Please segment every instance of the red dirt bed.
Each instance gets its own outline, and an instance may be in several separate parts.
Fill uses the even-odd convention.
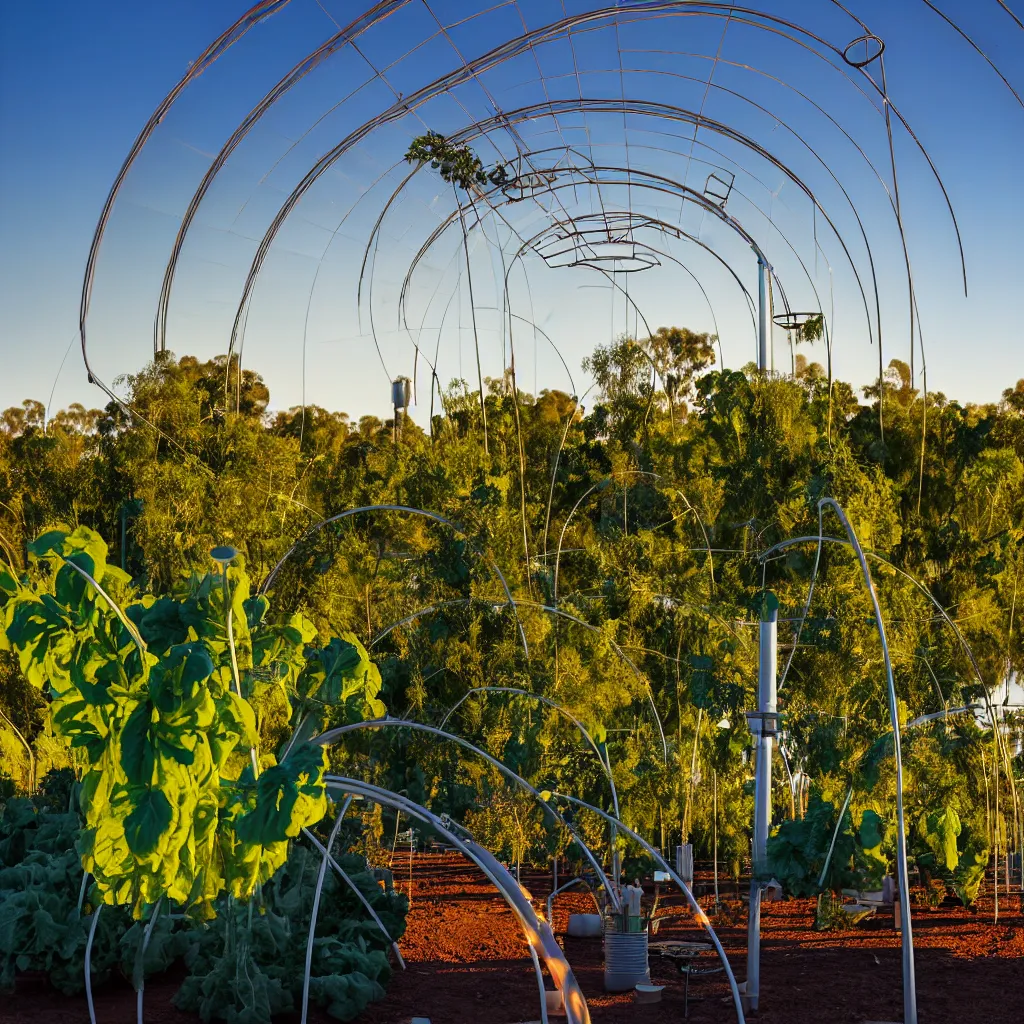
[[[522,936],[510,911],[481,874],[456,855],[416,855],[413,867],[413,901],[408,930],[400,944],[409,969],[396,972],[386,1000],[371,1006],[360,1024],[406,1024],[413,1015],[428,1016],[433,1024],[513,1024],[540,1019],[535,977]],[[764,905],[762,917],[762,987],[760,1021],[769,1024],[814,1024],[902,1020],[899,936],[889,916],[880,916],[841,934],[813,931],[814,901],[805,899]],[[920,1024],[951,1024],[969,1019],[984,1024],[1020,1024],[1024,1019],[1024,921],[1019,894],[1001,897],[999,926],[992,926],[991,900],[982,900],[975,914],[948,903],[937,909],[913,908]],[[593,1024],[666,1024],[683,1020],[683,979],[671,963],[651,956],[652,981],[666,986],[661,1005],[634,1006],[631,994],[604,994],[601,941],[564,937],[569,912],[593,912],[594,902],[584,892],[557,897],[554,924],[589,1003]],[[33,979],[22,979],[15,995],[0,1001],[0,1021],[12,1024],[86,1024],[85,998],[64,998]],[[724,976],[720,974],[691,980],[690,1021],[735,1021]],[[170,1002],[179,979],[165,976],[146,985],[147,1024],[196,1024],[195,1016],[175,1010]],[[97,1024],[132,1024],[136,1000],[128,985],[111,983],[96,990]],[[661,902],[670,919],[662,923],[657,940],[702,938],[678,896]],[[739,979],[745,974],[745,917],[733,925],[718,917],[714,922]],[[523,876],[540,910],[550,890],[550,876]],[[404,888],[409,878],[408,863],[396,864],[396,884]],[[331,1019],[321,1012],[310,1013],[310,1024],[326,1024]],[[298,1014],[281,1017],[281,1024],[298,1024]],[[744,912],[733,902],[737,917]]]

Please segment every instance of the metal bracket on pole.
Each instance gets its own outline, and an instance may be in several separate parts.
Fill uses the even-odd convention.
[[[782,716],[776,712],[756,711],[754,712],[744,712],[751,734],[756,737],[762,736],[773,737],[780,735]]]

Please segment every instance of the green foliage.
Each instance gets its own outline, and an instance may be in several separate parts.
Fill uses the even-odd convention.
[[[152,909],[149,921],[133,921],[125,907],[106,907],[98,922],[90,963],[94,984],[118,973],[132,979],[137,989],[143,980],[183,961],[188,973],[175,1001],[184,1008],[197,1011],[203,1019],[268,1024],[273,1014],[295,1009],[301,1000],[307,933],[304,926],[311,914],[320,856],[302,845],[292,846],[286,863],[262,889],[259,911],[224,894],[217,899],[215,920],[201,924]],[[46,798],[8,800],[0,817],[0,988],[9,989],[21,971],[42,971],[60,991],[73,995],[84,988],[84,955],[94,907],[76,905],[82,877],[75,846],[81,835],[81,820],[76,812],[49,808]],[[391,974],[385,939],[349,890],[330,873],[324,883],[312,964],[311,1001],[342,1022],[360,1015],[370,1002],[381,998]],[[402,936],[408,905],[404,895],[382,892],[359,856],[337,853],[338,859],[394,937]],[[143,935],[151,933],[143,955]]]
[[[30,546],[34,570],[22,581],[0,579],[6,635],[28,679],[48,693],[53,731],[74,748],[84,748],[88,764],[82,780],[81,804],[87,827],[79,843],[84,867],[92,874],[102,902],[132,906],[136,914],[166,896],[202,918],[223,889],[242,899],[268,880],[287,857],[288,841],[324,816],[326,753],[305,743],[290,744],[280,765],[269,754],[256,757],[261,734],[249,696],[265,709],[267,691],[278,687],[286,714],[311,704],[336,710],[346,722],[381,712],[379,673],[356,638],[334,638],[322,650],[308,646],[316,634],[296,617],[284,628],[266,626],[267,600],[250,597],[248,577],[241,568],[194,578],[176,594],[159,598],[135,593],[124,574],[106,564],[106,544],[92,531],[82,526],[72,533],[49,531]],[[232,656],[243,674],[235,681]]]
[[[758,648],[751,600],[765,588],[780,598],[780,649],[793,659],[780,693],[791,770],[810,776],[832,814],[820,825],[778,786],[775,824],[807,886],[816,880],[846,786],[855,784],[853,808],[840,832],[831,884],[874,877],[892,853],[895,774],[875,616],[854,558],[838,544],[822,548],[808,620],[796,635],[817,553],[810,542],[760,563],[756,557],[783,538],[817,535],[817,501],[826,495],[841,501],[867,550],[888,635],[903,720],[977,699],[982,692],[965,651],[905,572],[954,614],[989,689],[1024,668],[1024,633],[1013,627],[1024,560],[1024,387],[1009,389],[999,405],[962,404],[916,391],[907,367],[896,361],[866,394],[795,363],[793,377],[708,369],[715,339],[676,326],[599,347],[588,364],[598,386],[587,400],[555,389],[528,396],[506,374],[477,395],[463,383],[446,392],[427,432],[408,422],[397,445],[386,422],[309,407],[265,415],[270,393],[257,375],[231,362],[165,358],[124,382],[132,406],[164,435],[114,409],[69,411],[43,428],[40,408],[28,402],[0,422],[0,542],[4,615],[30,590],[36,599],[13,627],[26,654],[0,653],[0,744],[12,781],[25,790],[52,765],[92,775],[110,732],[119,739],[135,709],[125,769],[119,752],[107,775],[128,789],[149,770],[192,775],[207,755],[219,766],[216,832],[228,841],[229,887],[242,894],[281,857],[284,847],[234,847],[240,819],[279,836],[292,828],[261,807],[248,748],[255,743],[262,778],[296,735],[293,752],[318,729],[382,712],[438,723],[472,687],[507,684],[542,694],[600,731],[627,822],[649,837],[689,838],[706,859],[717,834],[720,859],[738,873],[749,849],[750,800],[742,712],[754,706]],[[924,872],[973,885],[987,849],[986,792],[993,797],[993,734],[966,716],[903,733],[909,852]],[[611,806],[606,777],[593,752],[564,715],[523,698],[488,693],[462,703],[448,726],[515,766],[531,783]],[[498,780],[471,756],[407,731],[354,734],[331,763],[461,817],[487,812]],[[138,501],[126,525],[125,580],[103,567],[103,585],[140,631],[155,662],[138,657],[127,629],[46,543],[25,560],[31,538],[57,530],[82,568],[108,561],[78,527],[120,539],[121,510]],[[128,800],[116,813],[132,865],[154,859],[175,838],[175,795],[170,802]],[[364,513],[305,536],[274,579],[273,607],[241,585],[242,573],[262,580],[312,523],[343,509],[382,502],[428,508],[459,524],[458,531],[402,513]],[[242,554],[229,573],[241,691],[252,717],[235,707],[220,574],[207,576],[209,550],[227,544]],[[270,777],[285,805],[314,814],[310,778],[297,763]],[[483,830],[509,854],[524,828],[496,812]],[[485,188],[468,152],[445,168],[456,187]],[[1012,807],[1007,768],[1020,786],[1022,762],[999,759],[1000,807]],[[533,857],[565,846],[564,834],[528,840]],[[66,723],[50,718],[51,700],[85,703]],[[355,636],[372,647],[380,676],[351,654]],[[73,654],[63,647],[79,619],[89,636]],[[581,815],[580,828],[601,847],[608,833]],[[650,700],[657,708],[669,748],[665,766]],[[536,600],[583,620],[584,626],[536,609]],[[204,651],[214,666],[206,677],[190,678]],[[495,569],[522,602],[513,614]],[[487,411],[489,446],[481,442],[480,397]],[[961,827],[952,864],[953,813]],[[380,843],[390,847],[391,815]]]
[[[836,819],[841,802],[827,799],[819,792],[813,791],[803,818],[783,822],[769,839],[767,873],[778,879],[789,894],[805,896],[850,887],[862,889],[879,888],[890,864],[893,845],[886,822],[873,807],[848,808],[840,825],[834,847],[822,885],[818,885],[836,828]]]
[[[303,846],[295,846],[285,866],[264,889],[261,913],[255,914],[243,904],[233,903],[202,931],[185,956],[190,973],[175,1000],[181,1008],[196,1011],[204,1021],[221,1020],[238,1024],[263,1024],[271,1015],[296,1009],[301,999],[307,931],[295,923],[308,921],[312,911],[313,885],[320,858]],[[349,1020],[361,1014],[369,1003],[382,997],[391,972],[382,935],[350,893],[330,872],[325,880],[312,964],[311,1003],[325,1007],[337,1020]],[[407,901],[403,895],[383,892],[358,856],[340,856],[340,863],[373,906],[393,937],[403,934]]]
[[[436,132],[429,131],[412,141],[405,158],[409,163],[429,163],[433,169],[438,170],[444,180],[466,190],[485,184],[489,181],[493,184],[500,185],[508,178],[505,166],[500,164],[487,173],[481,161],[466,144],[452,143]]]
[[[957,867],[953,874],[953,889],[965,907],[970,907],[975,903],[983,883],[989,860],[989,848],[976,839],[968,845],[959,858]]]

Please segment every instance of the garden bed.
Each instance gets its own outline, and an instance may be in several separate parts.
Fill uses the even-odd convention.
[[[536,981],[521,933],[502,900],[482,875],[455,854],[417,854],[412,867],[413,900],[408,930],[400,944],[409,969],[396,972],[386,999],[370,1007],[358,1020],[367,1024],[405,1024],[412,1015],[428,1016],[434,1024],[508,1024],[539,1019]],[[899,936],[884,913],[846,932],[814,932],[814,899],[798,899],[763,905],[761,1023],[809,1024],[895,1020],[902,1018]],[[948,902],[935,909],[913,908],[919,1005],[922,1024],[946,1024],[971,1019],[991,1024],[1016,1024],[1024,1018],[1024,990],[1019,983],[1024,961],[1024,921],[1019,894],[1001,897],[1000,923],[992,925],[991,899],[983,896],[975,913]],[[652,980],[666,987],[661,1005],[634,1007],[631,995],[604,994],[601,941],[564,937],[568,913],[593,911],[593,901],[584,893],[567,893],[557,898],[554,925],[588,1000],[595,1024],[678,1022],[683,1019],[683,980],[671,963],[651,956]],[[20,979],[15,996],[0,1003],[0,1021],[16,1024],[78,1024],[89,1021],[84,998],[62,997],[31,978]],[[691,983],[691,1021],[734,1021],[725,980],[720,973]],[[196,1016],[177,1011],[170,1002],[179,979],[163,976],[146,985],[147,1024],[195,1024]],[[127,983],[98,987],[95,1004],[98,1024],[134,1021],[135,997]],[[727,903],[736,924],[719,917],[714,922],[740,980],[744,975],[745,909],[734,901]],[[699,934],[679,897],[661,901],[666,914],[657,939],[699,939]],[[523,881],[541,909],[550,889],[550,877],[524,873]],[[409,883],[408,858],[397,858],[394,882],[402,889]],[[318,1010],[309,1021],[324,1024],[331,1019]],[[298,1014],[280,1017],[281,1024],[297,1024]]]

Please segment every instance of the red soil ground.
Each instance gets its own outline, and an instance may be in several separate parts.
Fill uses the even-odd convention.
[[[366,1024],[406,1024],[413,1015],[429,1017],[433,1024],[513,1024],[540,1019],[535,976],[521,935],[510,911],[482,875],[455,855],[417,855],[413,864],[412,907],[408,930],[400,943],[408,970],[396,972],[386,999],[372,1006],[360,1020]],[[902,1020],[900,944],[890,916],[874,918],[846,932],[814,932],[814,900],[791,900],[763,906],[761,1023],[768,1024],[813,1024]],[[952,1024],[967,1020],[983,1024],[1024,1023],[1024,918],[1019,894],[1001,897],[999,926],[993,926],[991,900],[981,899],[976,913],[948,903],[934,910],[913,907],[920,1024]],[[666,986],[661,1005],[634,1006],[631,994],[604,994],[602,942],[564,937],[569,912],[593,912],[594,902],[585,894],[564,894],[556,900],[554,926],[589,1003],[593,1024],[666,1024],[683,1020],[683,979],[671,963],[651,956],[652,981]],[[16,1024],[86,1024],[85,998],[63,998],[35,980],[23,979],[15,995],[0,1002],[0,1021]],[[690,1020],[696,1022],[735,1021],[724,976],[719,974],[691,981]],[[179,979],[165,976],[146,984],[147,1024],[196,1024],[196,1017],[176,1011],[170,1002]],[[128,985],[112,983],[96,991],[98,1024],[132,1024],[136,1000]],[[745,917],[734,901],[735,926],[722,916],[713,920],[738,978],[745,977]],[[678,896],[661,902],[670,918],[662,924],[657,939],[699,940],[702,936]],[[540,910],[550,890],[549,876],[523,876]],[[396,865],[396,885],[408,886],[408,865]],[[327,1024],[329,1017],[311,1013],[310,1024]],[[298,1024],[296,1014],[282,1018],[280,1024]]]

